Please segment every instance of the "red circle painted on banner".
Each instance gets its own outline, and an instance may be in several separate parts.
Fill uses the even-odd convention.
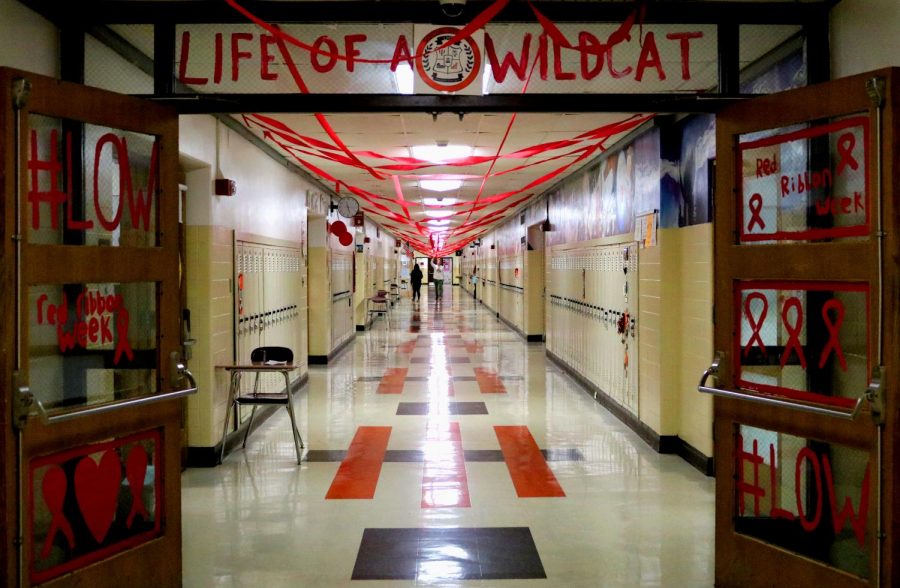
[[[331,224],[331,233],[337,236],[341,236],[347,232],[347,228],[345,223],[339,220],[335,221]]]
[[[452,27],[442,27],[432,31],[425,36],[417,47],[416,70],[423,81],[430,87],[439,91],[453,92],[466,88],[476,79],[482,67],[480,50],[471,37],[466,37],[442,50],[440,54],[435,50],[458,33],[459,29]],[[435,71],[439,58],[444,66],[444,71]],[[458,67],[459,71],[453,71]]]
[[[339,235],[339,241],[341,245],[347,246],[353,244],[353,235],[348,232],[345,232]]]

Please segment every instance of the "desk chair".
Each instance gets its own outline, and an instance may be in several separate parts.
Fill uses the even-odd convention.
[[[375,296],[369,297],[367,300],[367,314],[370,315],[374,313],[378,315],[382,314],[386,314],[389,324],[390,322],[390,302],[387,291],[382,290],[378,290]]]
[[[232,370],[232,380],[230,394],[230,405],[226,414],[223,438],[222,457],[224,457],[224,439],[227,434],[229,417],[235,406],[252,405],[252,410],[242,444],[244,448],[252,426],[257,406],[280,404],[285,405],[290,417],[292,432],[298,464],[301,460],[303,441],[297,427],[290,390],[290,372],[297,368],[293,364],[293,352],[290,348],[274,346],[266,346],[253,349],[251,353],[251,366],[235,366]],[[285,391],[269,392],[260,390],[260,372],[283,373],[285,384]],[[242,394],[240,390],[240,380],[242,372],[255,372],[254,384],[252,393]]]

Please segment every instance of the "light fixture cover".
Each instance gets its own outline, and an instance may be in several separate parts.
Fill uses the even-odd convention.
[[[452,210],[430,209],[426,209],[425,212],[426,215],[433,218],[447,218],[452,216],[456,214],[456,212]]]
[[[450,206],[458,202],[458,198],[447,197],[443,197],[435,198],[427,197],[422,199],[422,203],[426,206]]]
[[[440,192],[446,192],[455,190],[460,188],[462,184],[461,180],[429,179],[419,180],[419,187],[425,190]]]
[[[469,156],[472,152],[472,147],[463,145],[451,144],[446,145],[414,145],[410,147],[412,157],[433,163],[444,163]]]

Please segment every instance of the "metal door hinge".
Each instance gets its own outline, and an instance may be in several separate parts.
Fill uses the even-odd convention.
[[[14,395],[13,402],[13,427],[17,430],[23,430],[35,404],[35,399],[33,394],[28,386],[17,386],[18,393]]]
[[[866,81],[866,90],[871,102],[875,108],[882,108],[884,103],[885,91],[885,79],[882,77],[873,77]]]
[[[865,396],[869,404],[872,418],[876,425],[880,426],[884,426],[885,416],[884,395],[882,387],[885,375],[885,370],[884,366],[874,366],[870,383],[865,393]]]
[[[12,89],[13,107],[17,110],[23,109],[27,104],[32,85],[29,79],[23,78],[15,78],[12,82]]]

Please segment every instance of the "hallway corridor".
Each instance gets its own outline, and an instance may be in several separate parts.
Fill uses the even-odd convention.
[[[542,344],[528,343],[460,289],[448,287],[441,305],[435,302],[432,288],[415,307],[406,296],[398,301],[389,317],[381,317],[327,367],[312,366],[308,382],[295,397],[301,433],[308,447],[302,465],[297,467],[286,412],[280,410],[249,438],[246,450],[236,449],[215,469],[188,469],[182,476],[185,587],[232,587],[443,586],[662,587],[685,588],[713,586],[714,482],[674,455],[659,455],[597,403],[568,375],[546,358]]]

